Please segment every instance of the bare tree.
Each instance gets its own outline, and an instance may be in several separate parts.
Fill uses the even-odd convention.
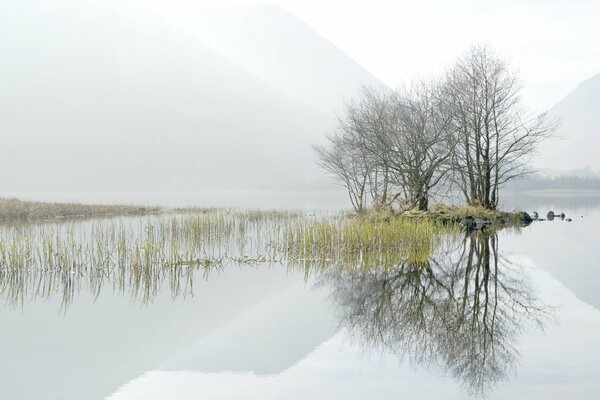
[[[377,206],[387,206],[398,196],[394,192],[390,166],[393,155],[391,149],[387,146],[385,138],[391,135],[392,126],[391,122],[394,111],[395,94],[391,89],[380,87],[363,87],[358,98],[346,105],[345,117],[340,119],[340,129],[344,135],[354,147],[360,150],[362,156],[371,167],[369,178],[369,188],[372,201]]]
[[[348,138],[338,135],[332,135],[328,137],[328,146],[323,146],[315,145],[313,147],[317,155],[317,161],[320,166],[333,175],[347,189],[350,200],[354,208],[358,212],[362,212],[365,208],[366,202],[367,186],[371,169],[368,162],[362,155],[360,151]]]
[[[337,136],[329,137],[329,147],[315,147],[320,165],[340,178],[347,188],[356,209],[362,209],[362,195],[369,194],[374,205],[387,206],[401,198],[411,206],[426,211],[431,193],[444,177],[451,154],[449,141],[454,137],[448,133],[450,120],[438,97],[438,85],[424,82],[413,85],[410,89],[395,92],[385,88],[365,87],[358,98],[346,105],[345,113],[339,120]]]
[[[353,206],[357,211],[361,211],[365,208],[368,195],[374,205],[385,205],[390,202],[389,193],[390,188],[389,167],[389,151],[381,146],[380,137],[387,135],[389,116],[389,109],[392,104],[390,100],[393,95],[392,90],[381,88],[363,88],[359,97],[349,102],[345,106],[344,112],[338,119],[338,126],[335,134],[328,136],[328,142],[326,146],[313,146],[316,152],[319,165],[332,174],[346,187]]]
[[[427,211],[430,197],[439,193],[447,178],[461,189],[468,204],[484,206],[489,209],[497,209],[501,187],[510,180],[528,173],[531,157],[541,140],[550,135],[555,125],[547,122],[545,116],[532,116],[521,107],[519,95],[521,87],[517,77],[502,60],[486,47],[474,47],[453,66],[443,82],[418,82],[406,89],[393,91],[384,87],[365,87],[357,98],[346,105],[344,113],[339,119],[337,134],[330,136],[328,146],[315,146],[320,165],[333,174],[347,187],[354,208],[362,212],[369,196],[374,206],[388,206],[399,199],[414,208]]]
[[[457,134],[454,148],[453,167],[455,181],[469,204],[483,206],[489,209],[495,209],[498,205],[500,188],[510,180],[531,172],[529,168],[530,159],[540,141],[550,135],[555,125],[546,120],[545,115],[532,116],[521,107],[519,94],[522,87],[516,74],[510,70],[506,64],[486,46],[472,47],[456,64],[447,75],[443,98],[453,117],[453,131]]]
[[[405,189],[409,205],[420,210],[427,210],[432,190],[439,186],[448,169],[451,154],[453,136],[450,129],[451,119],[439,97],[438,84],[433,82],[419,82],[414,84],[409,88],[397,92],[392,123],[396,126],[390,130],[393,134],[389,136],[385,147],[391,149],[392,154],[390,167],[395,173],[397,184]]]

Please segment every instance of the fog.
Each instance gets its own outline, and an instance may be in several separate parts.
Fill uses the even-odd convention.
[[[140,192],[157,194],[146,196],[146,203],[159,201],[164,193],[209,193],[231,191],[335,190],[335,186],[315,165],[311,146],[332,129],[335,105],[363,84],[375,83],[376,79],[290,14],[270,7],[252,9],[238,33],[265,18],[273,23],[263,25],[256,42],[242,47],[249,51],[236,58],[225,47],[222,54],[215,49],[216,34],[188,29],[184,23],[177,26],[140,7],[125,8],[87,0],[54,3],[31,1],[13,3],[0,17],[0,37],[4,38],[2,49],[0,107],[0,169],[0,195],[50,199],[93,200],[93,193],[113,193],[116,201],[138,201]],[[238,14],[219,16],[234,23]],[[204,15],[199,11],[197,26],[202,26]],[[279,41],[263,42],[261,38],[277,37]],[[208,38],[211,46],[201,39],[203,33]],[[336,83],[322,91],[328,81]]]
[[[137,1],[62,0],[54,3],[26,0],[4,4],[0,19],[1,60],[0,82],[0,197],[16,196],[29,199],[185,204],[243,203],[240,194],[260,195],[285,192],[288,197],[302,197],[302,193],[337,192],[338,186],[316,166],[311,144],[321,142],[334,127],[336,111],[363,85],[379,85],[379,80],[300,19],[276,5],[247,8],[207,9],[190,5],[164,13]],[[560,144],[541,149],[540,167],[550,169],[600,168],[597,159],[599,77],[586,82],[552,110],[552,115],[562,119]],[[400,40],[395,53],[403,48]]]
[[[560,122],[554,138],[541,146],[540,150],[539,165],[547,172],[556,174],[562,171],[584,169],[584,171],[574,171],[575,175],[584,176],[586,171],[600,177],[600,154],[598,150],[600,146],[600,73],[583,82],[571,93],[549,111],[549,115]]]

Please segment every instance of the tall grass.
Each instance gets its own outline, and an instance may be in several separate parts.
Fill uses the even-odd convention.
[[[19,221],[69,219],[102,217],[147,215],[160,213],[161,209],[157,207],[136,206],[128,205],[101,205],[74,203],[64,203],[25,201],[14,199],[6,199],[0,198],[0,222],[13,221]]]
[[[97,296],[107,281],[119,293],[128,292],[133,297],[148,301],[157,294],[163,282],[168,281],[173,295],[186,294],[192,286],[191,281],[194,271],[201,270],[206,272],[232,264],[246,265],[272,263],[306,266],[383,266],[387,268],[400,263],[426,260],[444,234],[453,231],[429,221],[415,221],[399,218],[380,220],[361,218],[308,216],[297,212],[242,211],[230,209],[204,209],[171,215],[80,222],[6,225],[0,227],[0,292],[9,302],[16,303],[30,297],[60,293],[64,304],[69,304],[82,285]]]
[[[306,220],[293,226],[286,233],[285,242],[287,259],[294,262],[313,263],[321,264],[326,263],[342,264],[346,266],[354,266],[359,265],[365,267],[373,265],[387,267],[401,263],[407,263],[423,261],[429,258],[432,250],[443,235],[449,233],[456,232],[453,228],[443,227],[432,221],[415,221],[402,218],[379,219],[363,218],[357,218],[351,219],[342,217],[333,219],[314,221]]]

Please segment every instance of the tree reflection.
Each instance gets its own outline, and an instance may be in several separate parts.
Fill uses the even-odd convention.
[[[536,299],[521,268],[498,254],[498,235],[481,233],[468,236],[459,244],[449,242],[426,262],[399,265],[389,269],[330,269],[322,273],[323,282],[332,287],[332,297],[340,310],[342,326],[367,346],[408,358],[414,365],[438,365],[463,384],[474,394],[483,393],[497,382],[505,379],[516,364],[518,352],[515,346],[517,334],[531,322],[540,326],[552,315],[549,308]]]

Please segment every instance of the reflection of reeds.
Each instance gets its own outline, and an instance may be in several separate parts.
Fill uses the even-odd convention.
[[[0,291],[11,304],[23,303],[26,298],[52,295],[59,291],[63,297],[63,305],[69,305],[83,284],[96,298],[105,285],[122,294],[128,293],[134,298],[149,302],[158,292],[166,280],[174,297],[191,292],[193,272],[199,269],[206,271],[229,264],[247,265],[288,261],[293,264],[346,265],[382,265],[387,267],[402,262],[427,259],[442,234],[449,231],[430,222],[414,222],[398,219],[376,221],[364,219],[350,219],[344,216],[315,218],[296,212],[241,211],[229,209],[203,209],[193,213],[190,209],[180,214],[100,221],[38,224],[23,224],[0,227]]]
[[[45,224],[22,224],[0,227],[0,292],[10,304],[21,304],[28,298],[53,295],[60,291],[65,306],[71,303],[74,295],[84,283],[94,296],[98,296],[102,287],[108,284],[121,293],[129,292],[131,296],[147,302],[157,294],[163,282],[168,281],[173,297],[192,291],[192,274],[198,269],[206,271],[228,264],[253,264],[280,261],[274,244],[281,235],[282,227],[300,214],[289,212],[247,212],[212,209],[192,213],[131,219]]]

